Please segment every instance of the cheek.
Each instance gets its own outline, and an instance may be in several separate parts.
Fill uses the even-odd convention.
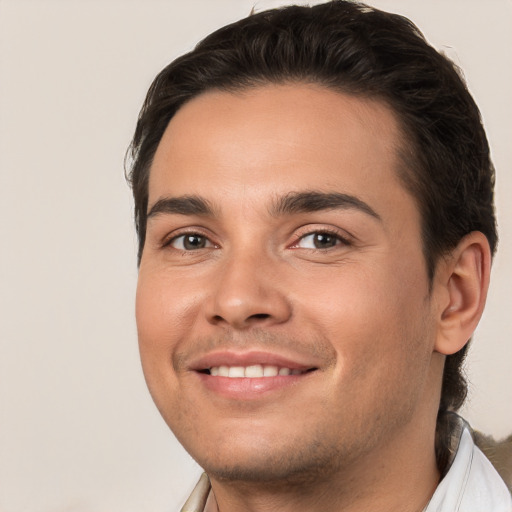
[[[184,315],[181,309],[182,301],[176,301],[176,291],[173,287],[170,280],[163,273],[147,272],[144,268],[140,269],[136,295],[136,315],[140,356],[144,375],[149,391],[157,407],[168,424],[179,410],[176,400],[179,395],[179,381],[172,365],[172,355],[178,345],[183,333],[186,329]]]
[[[295,302],[301,305],[302,313],[310,322],[317,323],[317,327],[326,331],[324,334],[329,338],[341,339],[370,330],[377,324],[382,328],[391,325],[395,319],[400,300],[396,291],[389,287],[396,285],[386,277],[370,270],[347,266],[330,272],[318,273],[302,280],[302,285],[295,295]]]
[[[167,330],[166,326],[169,322],[169,313],[165,303],[165,295],[161,287],[156,281],[142,274],[139,277],[136,296],[136,317],[139,343],[142,357],[146,354],[148,350],[158,350],[165,342],[166,336],[164,336]]]
[[[161,278],[156,278],[155,274],[150,273],[140,270],[136,296],[136,316],[140,357],[145,378],[151,394],[158,406],[158,394],[168,387],[173,386],[174,376],[171,370],[171,356],[173,348],[176,343],[176,335],[179,328],[179,320],[181,316],[175,309],[175,305],[172,301],[172,288],[166,280]]]
[[[178,279],[163,272],[149,272],[141,268],[138,281],[136,297],[136,318],[140,345],[145,349],[168,349],[178,341],[183,333],[189,331],[193,325],[195,310],[201,299],[194,291],[188,281],[188,286]]]
[[[190,278],[184,279],[174,273],[141,265],[136,294],[136,315],[140,356],[144,375],[150,392],[157,406],[165,417],[166,404],[178,394],[180,380],[173,366],[173,357],[183,344],[199,334],[202,323],[198,321],[201,305],[204,301],[204,286],[200,287],[193,285],[196,281]]]
[[[327,396],[333,397],[330,407],[336,409],[335,418],[353,418],[352,425],[354,429],[366,430],[374,418],[403,418],[413,410],[421,395],[427,378],[430,358],[432,352],[425,320],[425,306],[421,294],[411,293],[406,288],[400,292],[402,285],[383,280],[358,280],[353,275],[346,290],[340,286],[330,294],[330,301],[324,301],[325,307],[310,312],[311,322],[322,318],[322,323],[316,325],[316,330],[323,330],[322,334],[328,338],[336,352],[336,362],[329,385]]]
[[[426,336],[426,314],[428,314],[428,302],[427,298],[428,284],[421,270],[391,264],[370,268],[344,268],[337,272],[331,272],[327,279],[318,279],[306,284],[314,293],[309,294],[307,303],[302,303],[303,314],[314,330],[330,341],[337,353],[338,371],[361,375],[374,371],[382,372],[398,370],[397,366],[408,363],[412,350],[420,349],[427,353],[430,348]],[[318,282],[323,282],[325,286],[319,287]]]

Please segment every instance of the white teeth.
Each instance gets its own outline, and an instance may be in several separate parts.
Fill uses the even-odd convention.
[[[302,374],[304,371],[297,369],[292,369],[284,367],[280,368],[278,366],[270,365],[260,365],[258,364],[245,367],[241,366],[226,366],[210,367],[210,375],[215,376],[235,378],[256,378],[280,376],[297,375]]]
[[[229,375],[229,367],[227,366],[222,366],[218,367],[218,375],[222,377],[228,377]]]
[[[245,368],[243,367],[229,367],[229,372],[228,376],[231,377],[240,378],[245,376]]]
[[[278,374],[278,367],[276,366],[264,366],[263,371],[263,375],[266,377],[277,376]]]
[[[260,365],[253,365],[245,368],[245,377],[252,378],[254,378],[263,377],[264,373],[263,372],[263,367]]]

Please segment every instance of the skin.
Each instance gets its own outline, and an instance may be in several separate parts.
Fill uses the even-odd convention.
[[[259,87],[234,94],[216,91],[205,93],[184,105],[172,119],[158,147],[150,172],[147,238],[140,267],[136,309],[141,357],[148,388],[164,419],[187,450],[209,474],[213,491],[208,508],[224,512],[250,510],[423,510],[439,479],[434,456],[434,434],[444,356],[459,349],[467,341],[482,311],[490,260],[483,235],[472,234],[438,267],[431,293],[422,250],[419,213],[415,201],[397,177],[397,150],[403,138],[394,114],[381,102],[349,96],[314,85],[298,84]],[[258,351],[288,359],[314,370],[295,378],[291,384],[259,393],[231,394],[204,385],[211,378],[197,371],[198,361],[215,352],[245,354]],[[276,211],[276,204],[290,193],[340,193],[365,203],[333,208]],[[208,204],[211,212],[158,208],[168,199],[194,195]],[[184,245],[184,234],[193,236],[194,245]]]

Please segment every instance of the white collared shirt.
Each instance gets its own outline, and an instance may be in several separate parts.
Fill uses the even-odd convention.
[[[474,443],[469,426],[464,422],[460,436],[457,451],[449,470],[439,484],[424,512],[512,512],[512,498],[505,484],[490,462]]]
[[[448,471],[439,484],[424,512],[512,512],[512,497],[503,481],[488,459],[474,443],[469,425],[461,418],[457,417],[458,428],[455,433],[455,453]],[[186,503],[182,508],[180,512],[204,512],[204,508],[210,492],[210,481],[204,472]]]

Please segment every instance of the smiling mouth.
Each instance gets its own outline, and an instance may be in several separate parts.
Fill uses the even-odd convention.
[[[240,378],[259,378],[296,375],[306,374],[316,370],[317,368],[300,369],[296,368],[281,367],[273,365],[266,365],[254,364],[256,365],[244,366],[225,366],[227,365],[214,366],[199,371],[201,373],[215,377]]]

